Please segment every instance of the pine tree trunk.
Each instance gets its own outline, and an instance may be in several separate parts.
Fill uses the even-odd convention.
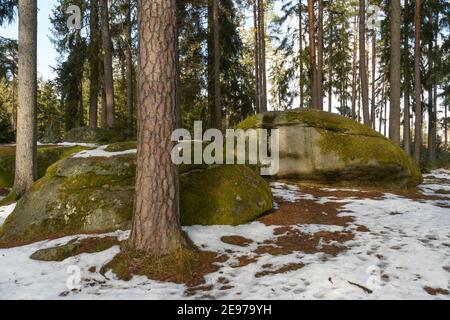
[[[213,127],[218,129],[222,129],[222,114],[221,93],[220,70],[220,38],[219,7],[219,0],[213,0],[213,20],[214,26],[213,30],[214,34],[213,36],[214,38],[213,43],[214,41],[214,92],[215,90],[214,99],[214,116]]]
[[[328,112],[332,113],[332,108],[333,80],[333,67],[332,63],[333,49],[333,41],[332,37],[333,29],[332,16],[330,16],[331,23],[330,32],[330,45],[329,60],[328,65],[329,63],[328,69],[329,67],[329,76],[328,74],[329,79],[328,98]]]
[[[259,27],[260,59],[260,70],[261,92],[261,112],[267,112],[267,86],[266,63],[266,45],[265,40],[266,42],[265,29],[265,0],[259,0],[259,24],[258,22]]]
[[[317,75],[316,60],[315,37],[315,19],[314,4],[314,0],[308,0],[308,6],[309,28],[309,45],[310,67],[310,74],[312,87],[311,90],[311,108],[318,108],[317,85]]]
[[[448,106],[444,106],[444,149],[447,150],[448,150]]]
[[[108,127],[107,120],[107,109],[106,94],[104,88],[104,86],[101,91],[102,95],[102,103],[101,116],[101,120],[102,128],[106,128]]]
[[[177,46],[176,29],[176,0],[138,0],[139,58],[140,73],[139,80],[139,123],[135,202],[131,235],[129,243],[133,249],[159,255],[166,255],[183,248],[186,244],[180,227],[178,170],[171,160],[171,152],[173,145],[171,134],[176,127],[177,103],[177,89],[176,50]]]
[[[323,27],[323,13],[324,9],[323,4],[323,0],[319,0],[318,27],[318,42],[317,46],[318,56],[317,79],[317,96],[318,102],[317,107],[319,110],[323,110],[323,32],[324,34]]]
[[[132,138],[134,125],[133,120],[133,110],[134,108],[133,103],[134,99],[133,74],[132,46],[132,35],[131,4],[131,0],[127,0],[125,4],[125,21],[124,25],[125,41],[125,46],[126,46],[124,54],[125,54],[126,84],[126,92],[127,98],[126,103],[127,119],[127,123],[128,137]]]
[[[109,23],[109,17],[108,0],[100,0],[101,10],[101,16],[102,44],[104,55],[103,59],[104,61],[104,88],[106,96],[106,124],[108,128],[113,127],[114,123],[115,112],[114,93],[114,81],[113,77],[112,56],[112,44]]]
[[[90,5],[90,50],[89,54],[90,74],[89,103],[89,124],[91,128],[97,128],[98,124],[98,106],[99,84],[99,35],[98,12],[98,0],[91,0]]]
[[[255,101],[256,113],[261,113],[261,100],[260,77],[260,62],[259,37],[258,14],[258,5],[257,0],[253,0],[253,12],[254,34],[254,45],[255,67],[255,76],[256,86]]]
[[[375,130],[376,124],[376,111],[375,113],[376,105],[376,88],[375,84],[376,80],[376,54],[377,50],[376,45],[376,32],[375,28],[372,32],[372,71],[371,96],[371,124],[373,129]]]
[[[361,92],[362,98],[363,120],[365,125],[370,125],[369,102],[367,73],[366,62],[366,31],[365,25],[366,17],[365,0],[359,0],[359,34],[360,68],[360,72]]]
[[[36,117],[37,95],[37,2],[29,0],[19,0],[19,45],[18,84],[18,101],[17,124],[16,153],[15,178],[13,190],[17,196],[21,196],[32,186],[34,181],[37,176],[37,164]]]
[[[357,28],[358,23],[357,19],[355,16],[354,25],[354,32],[353,53],[353,68],[352,89],[352,119],[355,120],[357,119],[356,111],[357,89],[357,63],[358,45],[357,47],[358,34],[357,36],[358,26]]]
[[[411,155],[411,146],[410,123],[410,80],[409,57],[409,43],[408,45],[409,27],[405,20],[405,24],[404,41],[404,68],[405,66],[404,75],[404,106],[403,137],[403,147],[405,152],[409,155]],[[409,6],[409,1],[405,0],[405,4],[404,5],[406,11]]]
[[[304,108],[304,98],[303,77],[303,72],[304,74],[302,57],[303,51],[303,27],[302,6],[302,0],[299,0],[299,70],[299,92],[300,104],[300,108]]]
[[[389,137],[396,145],[400,146],[400,80],[401,72],[400,68],[401,64],[401,58],[400,25],[401,11],[400,0],[390,0],[391,10],[391,46],[390,89],[390,106]]]
[[[421,147],[422,143],[422,107],[421,92],[422,88],[421,81],[421,77],[420,62],[421,56],[420,39],[421,17],[421,0],[416,0],[415,17],[415,52],[414,57],[415,63],[415,100],[416,104],[415,113],[415,135],[414,158],[418,164],[420,160]]]

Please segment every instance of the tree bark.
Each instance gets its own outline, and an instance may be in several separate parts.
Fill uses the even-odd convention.
[[[261,112],[267,112],[267,86],[266,63],[266,47],[265,24],[265,0],[259,0],[259,11],[258,9],[259,17],[259,21],[258,25],[259,25],[260,61],[260,70],[261,92]]]
[[[258,14],[258,5],[257,0],[253,0],[253,12],[254,34],[254,45],[255,67],[255,76],[256,86],[255,101],[256,113],[261,113],[261,100],[260,77],[260,62],[259,37]]]
[[[353,120],[357,120],[356,110],[357,90],[357,60],[358,48],[357,43],[358,37],[357,33],[358,29],[358,22],[356,17],[355,16],[354,25],[354,32],[353,53],[353,68],[352,89],[352,116]]]
[[[131,12],[132,8],[131,4],[131,0],[126,0],[125,7],[125,21],[124,25],[125,41],[125,53],[126,92],[127,98],[126,103],[127,119],[127,123],[128,137],[132,138],[134,125],[133,124],[134,95],[133,76],[133,68],[132,45],[132,25]]]
[[[368,83],[366,65],[366,36],[365,27],[366,15],[365,0],[359,0],[359,40],[360,62],[360,71],[361,93],[362,98],[363,120],[365,125],[370,125],[369,103],[368,88]]]
[[[376,73],[376,55],[377,51],[376,44],[376,32],[375,27],[372,31],[372,69],[371,76],[372,74],[371,93],[371,124],[373,129],[375,130],[376,124],[376,111],[375,113],[376,105]]]
[[[37,157],[36,124],[37,88],[37,1],[27,0],[19,0],[19,45],[18,84],[18,100],[17,123],[15,179],[13,190],[18,197],[22,196],[32,186],[37,175],[37,165],[36,161]]]
[[[89,124],[91,128],[97,128],[98,124],[98,106],[99,84],[99,35],[98,12],[98,0],[91,0],[90,5],[90,52],[89,56],[90,72],[90,83],[89,94],[90,98],[89,113]]]
[[[401,54],[400,27],[401,11],[400,0],[390,0],[391,10],[391,58],[390,65],[391,63],[390,72],[390,110],[389,133],[389,138],[398,146],[400,146],[400,82],[401,72],[400,68],[401,64]]]
[[[104,64],[104,89],[106,97],[106,124],[108,128],[113,127],[114,123],[115,113],[114,90],[113,68],[112,65],[112,44],[109,23],[109,17],[108,0],[100,0],[101,10],[101,16],[102,44],[104,56],[103,58]]]
[[[312,85],[311,92],[311,108],[318,108],[317,83],[317,73],[316,60],[315,37],[315,19],[314,4],[314,0],[308,0],[308,6],[309,28],[309,45],[310,67],[310,76]]]
[[[131,236],[129,243],[133,249],[159,255],[166,255],[183,248],[186,244],[180,227],[178,170],[171,160],[171,151],[174,145],[171,139],[172,132],[176,129],[177,101],[177,81],[176,58],[177,39],[176,22],[176,0],[138,0],[139,58],[140,73],[139,80],[139,107],[138,146],[135,199]]]
[[[404,38],[404,86],[404,106],[403,137],[403,147],[405,152],[409,155],[411,155],[411,146],[410,123],[410,80],[409,57],[409,43],[408,45],[409,26],[406,19],[404,29],[405,27]],[[405,0],[405,10],[407,10],[409,6],[409,1]]]
[[[323,35],[324,31],[323,26],[323,13],[324,11],[323,0],[319,0],[318,5],[319,5],[318,22],[318,36],[317,53],[318,57],[317,78],[317,100],[318,102],[317,107],[319,110],[323,110]]]
[[[221,57],[220,52],[220,38],[219,7],[219,0],[213,0],[213,12],[214,36],[213,34],[214,40],[214,92],[215,90],[214,99],[214,114],[213,127],[218,129],[222,129],[222,114],[221,93],[220,70],[220,61]]]
[[[421,77],[420,63],[421,55],[420,41],[421,13],[421,0],[416,0],[415,9],[415,52],[414,56],[415,82],[415,101],[416,105],[415,112],[415,135],[414,154],[414,158],[418,164],[420,160],[421,149],[422,143],[422,113],[421,90],[422,92]]]
[[[303,27],[302,6],[302,0],[299,0],[299,92],[300,104],[300,108],[304,108],[304,97],[303,76],[303,72],[304,74],[302,57],[303,51]]]

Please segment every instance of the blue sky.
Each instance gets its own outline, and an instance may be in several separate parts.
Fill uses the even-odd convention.
[[[49,17],[51,13],[52,9],[54,9],[57,3],[57,0],[38,0],[38,9],[39,7],[38,16],[38,70],[39,76],[41,76],[45,79],[53,79],[54,75],[51,68],[56,66],[56,60],[58,55],[48,37],[50,34],[50,29],[51,25]],[[0,26],[0,36],[8,38],[17,39],[18,33],[17,14],[16,19],[11,25]]]

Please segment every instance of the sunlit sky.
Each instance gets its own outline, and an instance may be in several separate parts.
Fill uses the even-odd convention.
[[[38,70],[39,76],[45,79],[54,79],[54,74],[51,68],[56,66],[56,60],[58,55],[48,37],[50,33],[51,24],[49,19],[52,9],[56,8],[57,0],[38,0]],[[0,26],[0,36],[7,38],[18,39],[18,31],[17,14],[15,21],[9,25]]]

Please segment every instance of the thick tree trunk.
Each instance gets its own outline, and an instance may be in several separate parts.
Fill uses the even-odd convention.
[[[318,27],[318,40],[317,49],[318,53],[317,82],[317,96],[318,102],[317,107],[319,110],[323,110],[323,32],[324,34],[323,27],[323,13],[324,11],[323,0],[319,0]]]
[[[134,97],[133,75],[132,44],[132,26],[131,11],[132,9],[131,4],[131,0],[126,0],[125,7],[125,21],[124,25],[125,41],[125,56],[126,90],[127,98],[126,102],[127,120],[128,137],[132,138],[133,134],[134,123],[133,120],[133,113],[134,105],[133,107]]]
[[[99,35],[98,12],[98,0],[91,0],[90,5],[90,50],[89,54],[90,74],[90,79],[89,98],[90,102],[89,107],[89,124],[91,128],[97,128],[98,124],[98,106],[99,84]]]
[[[360,68],[360,76],[361,90],[362,102],[363,116],[364,124],[370,125],[369,102],[368,88],[368,84],[366,64],[366,32],[365,27],[366,15],[365,0],[359,0],[359,34]]]
[[[304,108],[304,97],[303,76],[303,72],[304,74],[302,57],[303,51],[303,27],[302,6],[302,0],[299,0],[299,92],[300,104],[300,108]]]
[[[261,113],[261,100],[260,77],[260,58],[259,41],[258,10],[258,5],[257,0],[253,0],[253,12],[254,34],[254,45],[255,67],[255,78],[256,84],[255,101],[256,113]]]
[[[258,9],[259,17],[259,30],[260,64],[260,70],[261,92],[261,112],[267,112],[267,86],[266,63],[266,47],[265,24],[265,0],[259,0],[259,11]]]
[[[396,145],[400,146],[400,82],[401,72],[400,68],[401,64],[401,46],[400,27],[401,11],[400,0],[390,0],[391,10],[391,46],[390,89],[390,110],[389,133],[389,137]]]
[[[104,88],[106,96],[106,124],[108,128],[113,127],[114,123],[115,113],[114,90],[113,68],[112,65],[112,44],[109,23],[109,17],[108,0],[100,0],[101,10],[101,16],[102,44],[104,55],[103,59],[104,61]]]
[[[358,30],[358,22],[356,17],[355,16],[354,25],[354,32],[353,53],[353,67],[352,88],[352,116],[353,120],[357,119],[356,111],[357,89],[357,60],[358,48],[357,44],[358,36],[357,32]]]
[[[414,57],[415,63],[415,100],[416,104],[415,113],[415,135],[414,158],[418,164],[420,160],[421,147],[422,143],[422,106],[421,93],[422,89],[421,80],[420,61],[421,57],[420,38],[421,16],[421,0],[416,0],[415,17],[415,52]]]
[[[171,134],[176,129],[177,101],[177,87],[176,52],[177,45],[176,30],[176,0],[138,0],[139,58],[140,73],[139,80],[139,122],[135,202],[130,244],[133,249],[159,255],[166,255],[183,248],[186,244],[180,227],[178,170],[171,160],[171,152],[173,145]]]
[[[316,60],[315,37],[315,19],[314,0],[308,0],[308,6],[309,28],[309,45],[310,67],[310,75],[312,87],[311,90],[311,108],[318,108],[319,103],[317,93],[317,73]]]
[[[409,46],[408,42],[409,30],[409,26],[405,20],[405,24],[404,41],[404,77],[404,106],[403,137],[403,147],[405,151],[408,155],[411,155],[411,146],[410,123],[410,80],[409,57]],[[405,0],[404,6],[406,11],[409,6],[409,1]]]
[[[16,154],[15,177],[14,186],[13,190],[17,196],[21,196],[32,186],[37,174],[37,164],[36,117],[37,95],[37,2],[29,0],[19,0],[19,40],[18,89],[17,135],[16,142]]]

